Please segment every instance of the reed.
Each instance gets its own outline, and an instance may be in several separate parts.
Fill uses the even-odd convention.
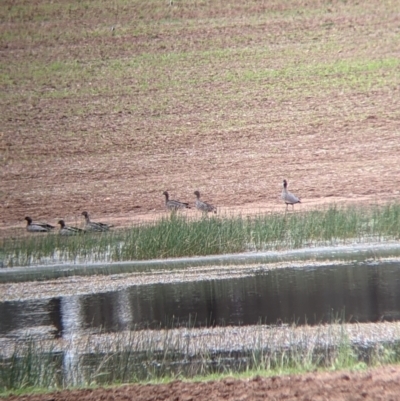
[[[43,341],[38,341],[32,338],[29,338],[24,341],[18,342],[15,346],[15,350],[9,358],[0,358],[0,394],[6,391],[24,388],[56,388],[62,386],[62,381],[60,380],[61,354],[56,352],[53,345],[45,345]]]
[[[371,343],[366,346],[361,346],[350,339],[344,325],[338,336],[337,323],[316,329],[312,334],[306,330],[300,335],[294,325],[286,328],[285,335],[276,340],[276,334],[281,328],[269,328],[267,336],[262,326],[255,328],[252,338],[252,344],[236,349],[225,350],[221,344],[215,348],[204,347],[196,343],[196,336],[191,337],[189,328],[187,335],[177,335],[175,330],[166,330],[156,331],[150,336],[148,331],[121,333],[100,341],[95,334],[77,349],[76,343],[71,343],[62,348],[54,341],[35,339],[31,338],[20,341],[8,355],[0,357],[0,396],[16,392],[30,391],[40,389],[52,390],[75,387],[102,386],[123,383],[134,383],[178,379],[199,379],[217,375],[298,373],[320,369],[358,369],[383,364],[400,362],[400,348],[397,342]]]
[[[54,234],[31,236],[16,240],[3,239],[3,265],[7,267],[43,264],[56,264],[66,262],[109,262],[143,260],[176,257],[213,255],[240,252],[251,250],[268,250],[300,248],[314,244],[332,245],[350,240],[371,241],[380,241],[399,238],[400,230],[400,203],[392,203],[382,206],[376,206],[367,208],[330,206],[326,209],[297,213],[256,215],[252,217],[234,216],[220,216],[204,217],[197,220],[175,214],[155,222],[109,232],[88,234],[74,237],[64,237]]]

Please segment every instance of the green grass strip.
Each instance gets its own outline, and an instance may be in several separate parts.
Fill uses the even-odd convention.
[[[343,243],[347,240],[378,241],[389,239],[396,239],[400,237],[400,203],[391,203],[386,205],[366,208],[358,207],[343,207],[332,206],[324,210],[278,214],[257,215],[253,217],[233,216],[219,216],[205,217],[195,220],[178,214],[163,218],[156,222],[100,234],[87,234],[75,237],[63,237],[53,233],[46,235],[34,235],[18,239],[2,239],[2,257],[4,267],[25,266],[66,262],[114,262],[225,254],[243,252],[250,250],[262,251],[282,249],[293,249],[305,247],[311,244],[324,245],[332,245]]]

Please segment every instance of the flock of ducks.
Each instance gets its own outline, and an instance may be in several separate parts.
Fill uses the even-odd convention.
[[[59,235],[69,236],[73,235],[82,234],[86,232],[101,232],[108,231],[113,225],[97,222],[93,222],[91,221],[88,213],[85,211],[81,213],[85,218],[85,226],[83,229],[81,228],[71,226],[67,226],[63,220],[58,220],[58,225],[60,225]],[[49,232],[56,228],[54,226],[46,223],[40,222],[34,222],[31,217],[25,217],[27,224],[26,228],[28,232]]]
[[[85,219],[85,225],[83,229],[77,227],[67,226],[63,220],[59,220],[58,223],[60,226],[60,235],[70,236],[73,235],[82,234],[86,232],[104,232],[109,230],[114,225],[98,222],[91,222],[88,212],[85,211],[81,213]],[[27,224],[26,228],[28,232],[49,232],[55,228],[55,227],[49,224],[40,222],[34,222],[31,217],[25,217]],[[283,189],[281,194],[281,198],[286,205],[286,211],[291,204],[294,209],[294,204],[301,203],[300,199],[292,193],[287,190],[287,181],[283,179]],[[191,208],[188,203],[170,199],[167,190],[162,193],[165,197],[165,205],[168,210],[175,212],[180,209]],[[217,209],[215,206],[200,199],[200,192],[196,190],[193,194],[196,196],[195,205],[196,209],[197,209],[204,213],[217,213]]]
[[[178,201],[169,199],[169,195],[167,191],[164,191],[163,194],[165,197],[165,202],[166,208],[172,211],[175,211],[179,209],[191,208],[188,203]],[[194,190],[194,195],[196,195],[195,206],[197,209],[203,212],[208,213],[210,212],[217,213],[217,208],[211,204],[200,200],[200,192],[196,190],[195,192]]]
[[[294,204],[301,203],[300,199],[295,195],[287,190],[287,182],[285,178],[283,181],[283,189],[281,195],[281,199],[285,202],[287,211],[289,205],[292,205],[292,209],[294,209]],[[200,198],[200,192],[196,190],[193,195],[196,195],[195,206],[197,209],[203,212],[208,213],[210,212],[217,213],[217,208],[213,205],[203,201]],[[167,191],[164,191],[163,194],[165,197],[165,204],[167,209],[174,211],[181,209],[190,208],[189,204],[187,203],[169,199],[169,195]]]

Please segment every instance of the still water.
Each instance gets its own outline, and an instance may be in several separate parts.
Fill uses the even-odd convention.
[[[33,333],[44,329],[53,336],[60,337],[81,332],[110,332],[128,329],[171,327],[183,326],[198,327],[221,325],[233,325],[274,324],[278,321],[301,324],[307,323],[311,325],[343,318],[347,322],[368,322],[400,320],[400,262],[391,263],[363,263],[341,266],[324,266],[309,268],[291,268],[272,270],[241,278],[183,283],[134,286],[119,291],[77,296],[60,297],[51,299],[9,302],[0,303],[0,337],[17,335],[27,330]]]

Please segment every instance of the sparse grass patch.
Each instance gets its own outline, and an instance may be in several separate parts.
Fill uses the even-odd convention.
[[[6,395],[12,392],[22,393],[26,390],[39,389],[59,389],[77,387],[104,386],[121,383],[164,382],[175,379],[204,380],[219,378],[227,374],[240,377],[259,374],[268,375],[301,373],[318,370],[364,369],[370,366],[398,363],[400,359],[400,351],[398,342],[377,342],[364,346],[359,346],[348,336],[346,326],[335,323],[327,326],[315,327],[312,332],[291,326],[283,328],[257,326],[246,331],[249,342],[240,349],[222,349],[224,342],[220,333],[215,333],[222,343],[212,352],[206,343],[199,343],[195,331],[188,330],[187,334],[174,330],[163,330],[159,332],[135,331],[120,333],[102,338],[90,335],[80,344],[64,340],[63,346],[55,341],[47,341],[29,338],[15,343],[14,348],[0,358],[0,395]],[[230,335],[228,330],[223,336]]]

